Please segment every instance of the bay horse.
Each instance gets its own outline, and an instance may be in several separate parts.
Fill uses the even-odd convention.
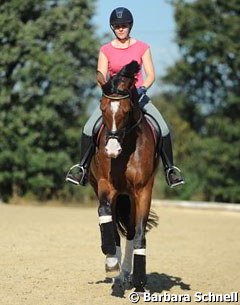
[[[131,273],[131,280],[136,292],[143,292],[146,281],[146,232],[157,225],[158,217],[154,212],[150,211],[152,190],[158,161],[156,146],[151,129],[139,105],[137,91],[135,87],[135,76],[140,68],[136,61],[132,61],[106,82],[101,72],[97,71],[97,80],[102,90],[100,105],[104,127],[99,137],[96,152],[92,159],[89,176],[89,180],[99,200],[98,212],[101,236],[102,251],[106,256],[105,266],[107,277],[120,279],[120,283],[125,283]],[[125,257],[121,260],[120,233],[126,236]]]

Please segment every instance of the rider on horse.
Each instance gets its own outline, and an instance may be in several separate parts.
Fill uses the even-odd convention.
[[[174,166],[171,139],[169,129],[161,114],[152,103],[146,93],[153,83],[155,79],[155,74],[149,45],[143,42],[130,37],[130,32],[133,25],[133,17],[130,11],[122,6],[113,10],[110,16],[110,26],[116,38],[110,42],[102,46],[99,53],[97,70],[101,72],[106,79],[109,74],[111,76],[120,71],[123,66],[135,59],[143,67],[147,78],[143,79],[142,69],[136,76],[136,86],[139,96],[139,102],[143,112],[153,117],[158,124],[161,130],[162,140],[159,153],[162,160],[168,185],[173,187],[184,183],[184,179],[179,169]],[[99,105],[85,125],[83,131],[81,139],[81,158],[80,163],[72,166],[67,175],[66,180],[77,185],[86,185],[88,181],[88,173],[91,159],[95,152],[95,146],[93,138],[94,134],[94,128],[97,122],[101,121],[102,112]]]

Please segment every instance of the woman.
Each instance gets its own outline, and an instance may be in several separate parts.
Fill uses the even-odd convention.
[[[136,60],[144,69],[146,77],[143,80],[142,69],[136,76],[136,86],[139,96],[140,105],[144,112],[153,116],[160,126],[163,139],[161,152],[160,153],[165,170],[166,180],[169,186],[173,187],[180,184],[184,184],[184,180],[179,169],[174,166],[173,160],[172,147],[169,129],[166,123],[161,115],[145,94],[155,80],[155,74],[150,49],[150,47],[145,43],[130,37],[130,33],[133,25],[133,17],[130,11],[122,6],[113,10],[110,16],[110,26],[116,38],[101,47],[99,53],[97,69],[104,75],[105,79],[119,72],[121,68],[133,60]],[[90,162],[95,150],[92,138],[92,134],[95,123],[101,118],[101,111],[99,106],[89,119],[84,127],[81,142],[81,159],[80,163],[73,166],[67,174],[66,180],[75,184],[86,185]]]

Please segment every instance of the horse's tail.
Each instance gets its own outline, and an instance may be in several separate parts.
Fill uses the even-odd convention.
[[[159,222],[159,218],[155,211],[151,208],[150,211],[148,219],[146,228],[146,232],[149,232],[152,228],[157,227]]]
[[[121,234],[126,237],[127,235],[127,228],[129,225],[129,224],[131,217],[131,203],[130,199],[128,195],[121,194],[120,196],[119,194],[116,200],[116,221],[117,227]]]
[[[128,195],[121,194],[120,196],[119,194],[116,200],[116,222],[118,229],[122,235],[126,237],[127,235],[127,229],[129,225],[131,218],[131,201]],[[146,227],[146,232],[149,232],[153,227],[157,227],[158,226],[159,218],[157,214],[151,208],[149,215]]]

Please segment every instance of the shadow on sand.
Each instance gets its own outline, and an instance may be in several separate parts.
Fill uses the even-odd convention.
[[[190,284],[188,284],[184,283],[180,277],[173,276],[162,273],[160,274],[156,272],[152,272],[154,273],[147,274],[147,283],[145,288],[152,294],[155,293],[161,293],[164,291],[170,291],[173,287],[178,287],[182,290],[191,290],[190,288]],[[115,285],[112,289],[112,296],[119,297],[121,298],[124,297],[125,291],[134,288],[131,285],[123,290],[121,286]],[[93,283],[94,282],[89,282],[89,284],[112,284],[112,280],[107,278],[105,280],[101,280]]]
[[[188,284],[184,283],[180,277],[173,276],[163,273],[160,274],[156,272],[154,272],[147,275],[147,283],[146,288],[151,294],[154,293],[160,293],[164,291],[169,291],[174,287],[178,286],[181,290],[190,290],[190,284]]]

